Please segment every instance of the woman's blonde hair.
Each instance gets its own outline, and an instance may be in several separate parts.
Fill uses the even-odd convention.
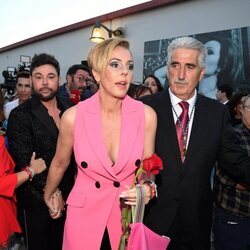
[[[92,70],[100,74],[102,76],[104,72],[111,57],[111,55],[115,48],[119,46],[123,47],[129,50],[129,42],[126,40],[118,38],[112,38],[99,43],[91,49],[88,55],[88,64],[91,71],[92,73]]]

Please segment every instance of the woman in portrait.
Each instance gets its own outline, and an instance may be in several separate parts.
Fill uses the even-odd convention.
[[[194,36],[199,40],[206,46],[208,53],[206,64],[206,71],[203,78],[199,84],[198,91],[199,93],[211,98],[216,99],[217,86],[225,84],[230,84],[230,85],[234,91],[237,89],[237,85],[241,79],[242,70],[243,66],[235,43],[228,37],[222,32],[215,32],[217,33],[202,34]]]

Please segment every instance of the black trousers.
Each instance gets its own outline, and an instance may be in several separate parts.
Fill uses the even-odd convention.
[[[171,239],[168,249],[169,250],[208,250],[210,249],[210,245],[204,242],[204,243],[201,248],[193,245],[193,244],[188,237],[183,224],[181,216],[180,211],[178,210],[174,220],[167,234]]]
[[[107,228],[106,228],[104,233],[101,245],[100,250],[111,250],[111,247],[108,233]]]
[[[29,210],[19,209],[18,215],[20,224],[22,228],[23,234],[27,248],[27,250],[62,250],[63,234],[65,218],[65,210],[63,213],[62,217],[58,219],[52,219],[49,214],[48,208],[44,206],[38,209],[33,210]]]

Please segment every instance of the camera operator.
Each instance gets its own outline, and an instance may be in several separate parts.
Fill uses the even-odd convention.
[[[13,101],[6,103],[4,107],[5,115],[6,119],[8,119],[10,113],[12,109],[13,109],[22,103],[30,98],[32,93],[32,88],[30,75],[29,71],[25,70],[24,71],[20,71],[17,73],[16,80],[16,97]]]

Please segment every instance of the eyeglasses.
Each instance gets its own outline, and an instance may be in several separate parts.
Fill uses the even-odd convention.
[[[90,77],[86,77],[82,76],[78,77],[73,75],[74,78],[78,79],[79,82],[82,83],[86,82],[87,85],[90,85],[94,83],[94,80]]]
[[[82,83],[86,82],[87,78],[88,77],[84,77],[82,76],[78,77],[74,75],[73,76],[76,80],[77,78],[79,82]]]

